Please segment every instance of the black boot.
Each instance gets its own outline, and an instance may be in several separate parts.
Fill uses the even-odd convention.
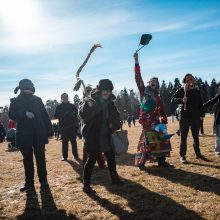
[[[164,157],[158,157],[158,165],[159,167],[168,168],[173,168],[174,166],[170,164],[167,162],[166,163],[166,158]]]
[[[26,192],[27,191],[34,190],[35,189],[34,184],[28,184],[26,182],[22,188],[20,188],[21,193],[22,192]]]
[[[96,191],[91,188],[90,184],[88,184],[84,183],[83,188],[83,192],[89,195],[93,195],[96,194]]]
[[[125,183],[124,180],[121,180],[118,175],[114,175],[113,177],[112,175],[112,184],[115,185],[123,185]]]

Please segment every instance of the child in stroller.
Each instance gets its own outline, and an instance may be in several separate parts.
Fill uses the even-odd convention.
[[[16,146],[16,138],[15,140],[16,134],[16,130],[15,128],[12,128],[8,129],[6,136],[6,140],[10,143],[8,143],[8,149],[9,151],[18,150],[18,148]]]

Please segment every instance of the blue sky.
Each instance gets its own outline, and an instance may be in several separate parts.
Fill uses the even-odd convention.
[[[142,33],[151,33],[153,37],[152,41],[139,54],[142,73],[145,82],[152,76],[158,76],[160,81],[165,80],[166,82],[173,81],[175,77],[182,78],[184,74],[189,72],[210,82],[213,77],[219,81],[220,71],[219,61],[220,57],[220,0],[214,0],[135,0],[113,0],[109,1],[97,0],[0,0],[0,85],[1,91],[0,106],[9,104],[9,99],[15,96],[12,92],[22,78],[30,78],[36,86],[36,95],[40,96],[43,100],[54,99],[60,100],[60,93],[68,92],[71,100],[75,94],[72,89],[76,81],[75,73],[85,58],[89,50],[94,43],[99,43],[103,45],[103,49],[97,49],[92,55],[88,63],[81,73],[81,78],[88,84],[96,85],[100,79],[105,78],[112,79],[116,91],[125,87],[136,89],[133,70],[133,54],[137,47]]]

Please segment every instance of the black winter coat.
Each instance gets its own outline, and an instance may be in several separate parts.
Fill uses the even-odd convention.
[[[216,125],[219,125],[220,123],[220,93],[218,94],[216,94],[215,97],[214,97],[202,105],[205,107],[208,107],[217,103],[217,107],[216,105],[214,116],[215,116],[214,124],[214,128],[216,131]]]
[[[100,133],[101,125],[103,117],[103,111],[106,106],[108,109],[108,122],[109,128],[108,132],[109,138],[111,137],[111,133],[121,128],[120,117],[120,115],[113,101],[114,97],[115,98],[112,94],[112,98],[105,103],[99,105],[96,101],[99,95],[98,93],[94,93],[91,100],[94,104],[92,108],[88,106],[87,101],[82,102],[79,107],[79,115],[82,120],[83,123],[82,128],[82,134],[84,145],[84,146],[88,152],[98,152],[101,146],[100,145]]]
[[[76,131],[78,128],[78,111],[74,104],[72,104],[68,102],[69,103],[62,103],[59,105],[57,107],[55,111],[54,118],[58,119],[59,121],[59,129],[60,131],[65,130],[71,128],[75,129]]]
[[[0,142],[3,142],[3,139],[6,135],[6,131],[3,125],[1,123],[0,125]]]
[[[28,95],[22,92],[16,98],[12,98],[11,101],[9,111],[9,118],[17,122],[16,137],[16,143],[19,148],[30,146],[40,146],[44,145],[48,143],[48,137],[53,135],[52,124],[47,112],[42,101],[39,97],[32,95]],[[27,118],[26,113],[27,111],[31,112],[36,116],[32,119]]]
[[[183,104],[181,108],[180,115],[182,116],[179,118],[184,119],[182,118],[189,119],[199,119],[200,117],[204,117],[204,113],[203,108],[201,95],[199,90],[195,89],[190,90],[186,92],[187,99],[186,106],[186,110],[184,110],[183,98],[184,96],[184,90],[185,89],[181,88],[180,89],[176,91],[171,100],[172,103],[181,104]]]

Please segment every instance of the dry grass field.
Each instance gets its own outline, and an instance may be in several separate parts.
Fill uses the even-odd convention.
[[[179,138],[176,134],[172,139],[172,156],[167,160],[176,167],[172,169],[157,168],[156,164],[147,164],[146,171],[140,171],[134,164],[134,157],[141,128],[140,125],[131,128],[125,127],[129,133],[130,146],[127,154],[117,158],[118,172],[124,179],[126,184],[120,187],[111,185],[109,174],[107,169],[100,169],[96,166],[93,173],[92,180],[92,187],[96,190],[97,194],[91,198],[82,192],[82,165],[74,161],[69,148],[69,162],[61,162],[61,141],[51,140],[49,144],[46,148],[46,157],[47,163],[48,179],[50,186],[49,190],[40,191],[37,174],[35,180],[36,192],[20,193],[19,188],[23,185],[24,175],[21,153],[17,151],[11,152],[7,152],[7,143],[0,143],[0,166],[1,170],[0,181],[0,219],[37,219],[41,220],[48,219],[54,220],[59,219],[129,219],[173,219],[177,220],[184,219],[220,219],[220,157],[215,157],[214,152],[214,146],[215,138],[212,134],[212,126],[213,120],[211,116],[207,116],[204,122],[205,136],[200,136],[201,150],[204,155],[210,159],[210,163],[195,159],[192,145],[191,132],[188,139],[188,149],[187,158],[190,164],[180,164],[178,152],[179,146]],[[169,133],[176,132],[178,126],[177,122],[173,123],[169,122]],[[77,143],[81,159],[82,155],[81,139]]]

